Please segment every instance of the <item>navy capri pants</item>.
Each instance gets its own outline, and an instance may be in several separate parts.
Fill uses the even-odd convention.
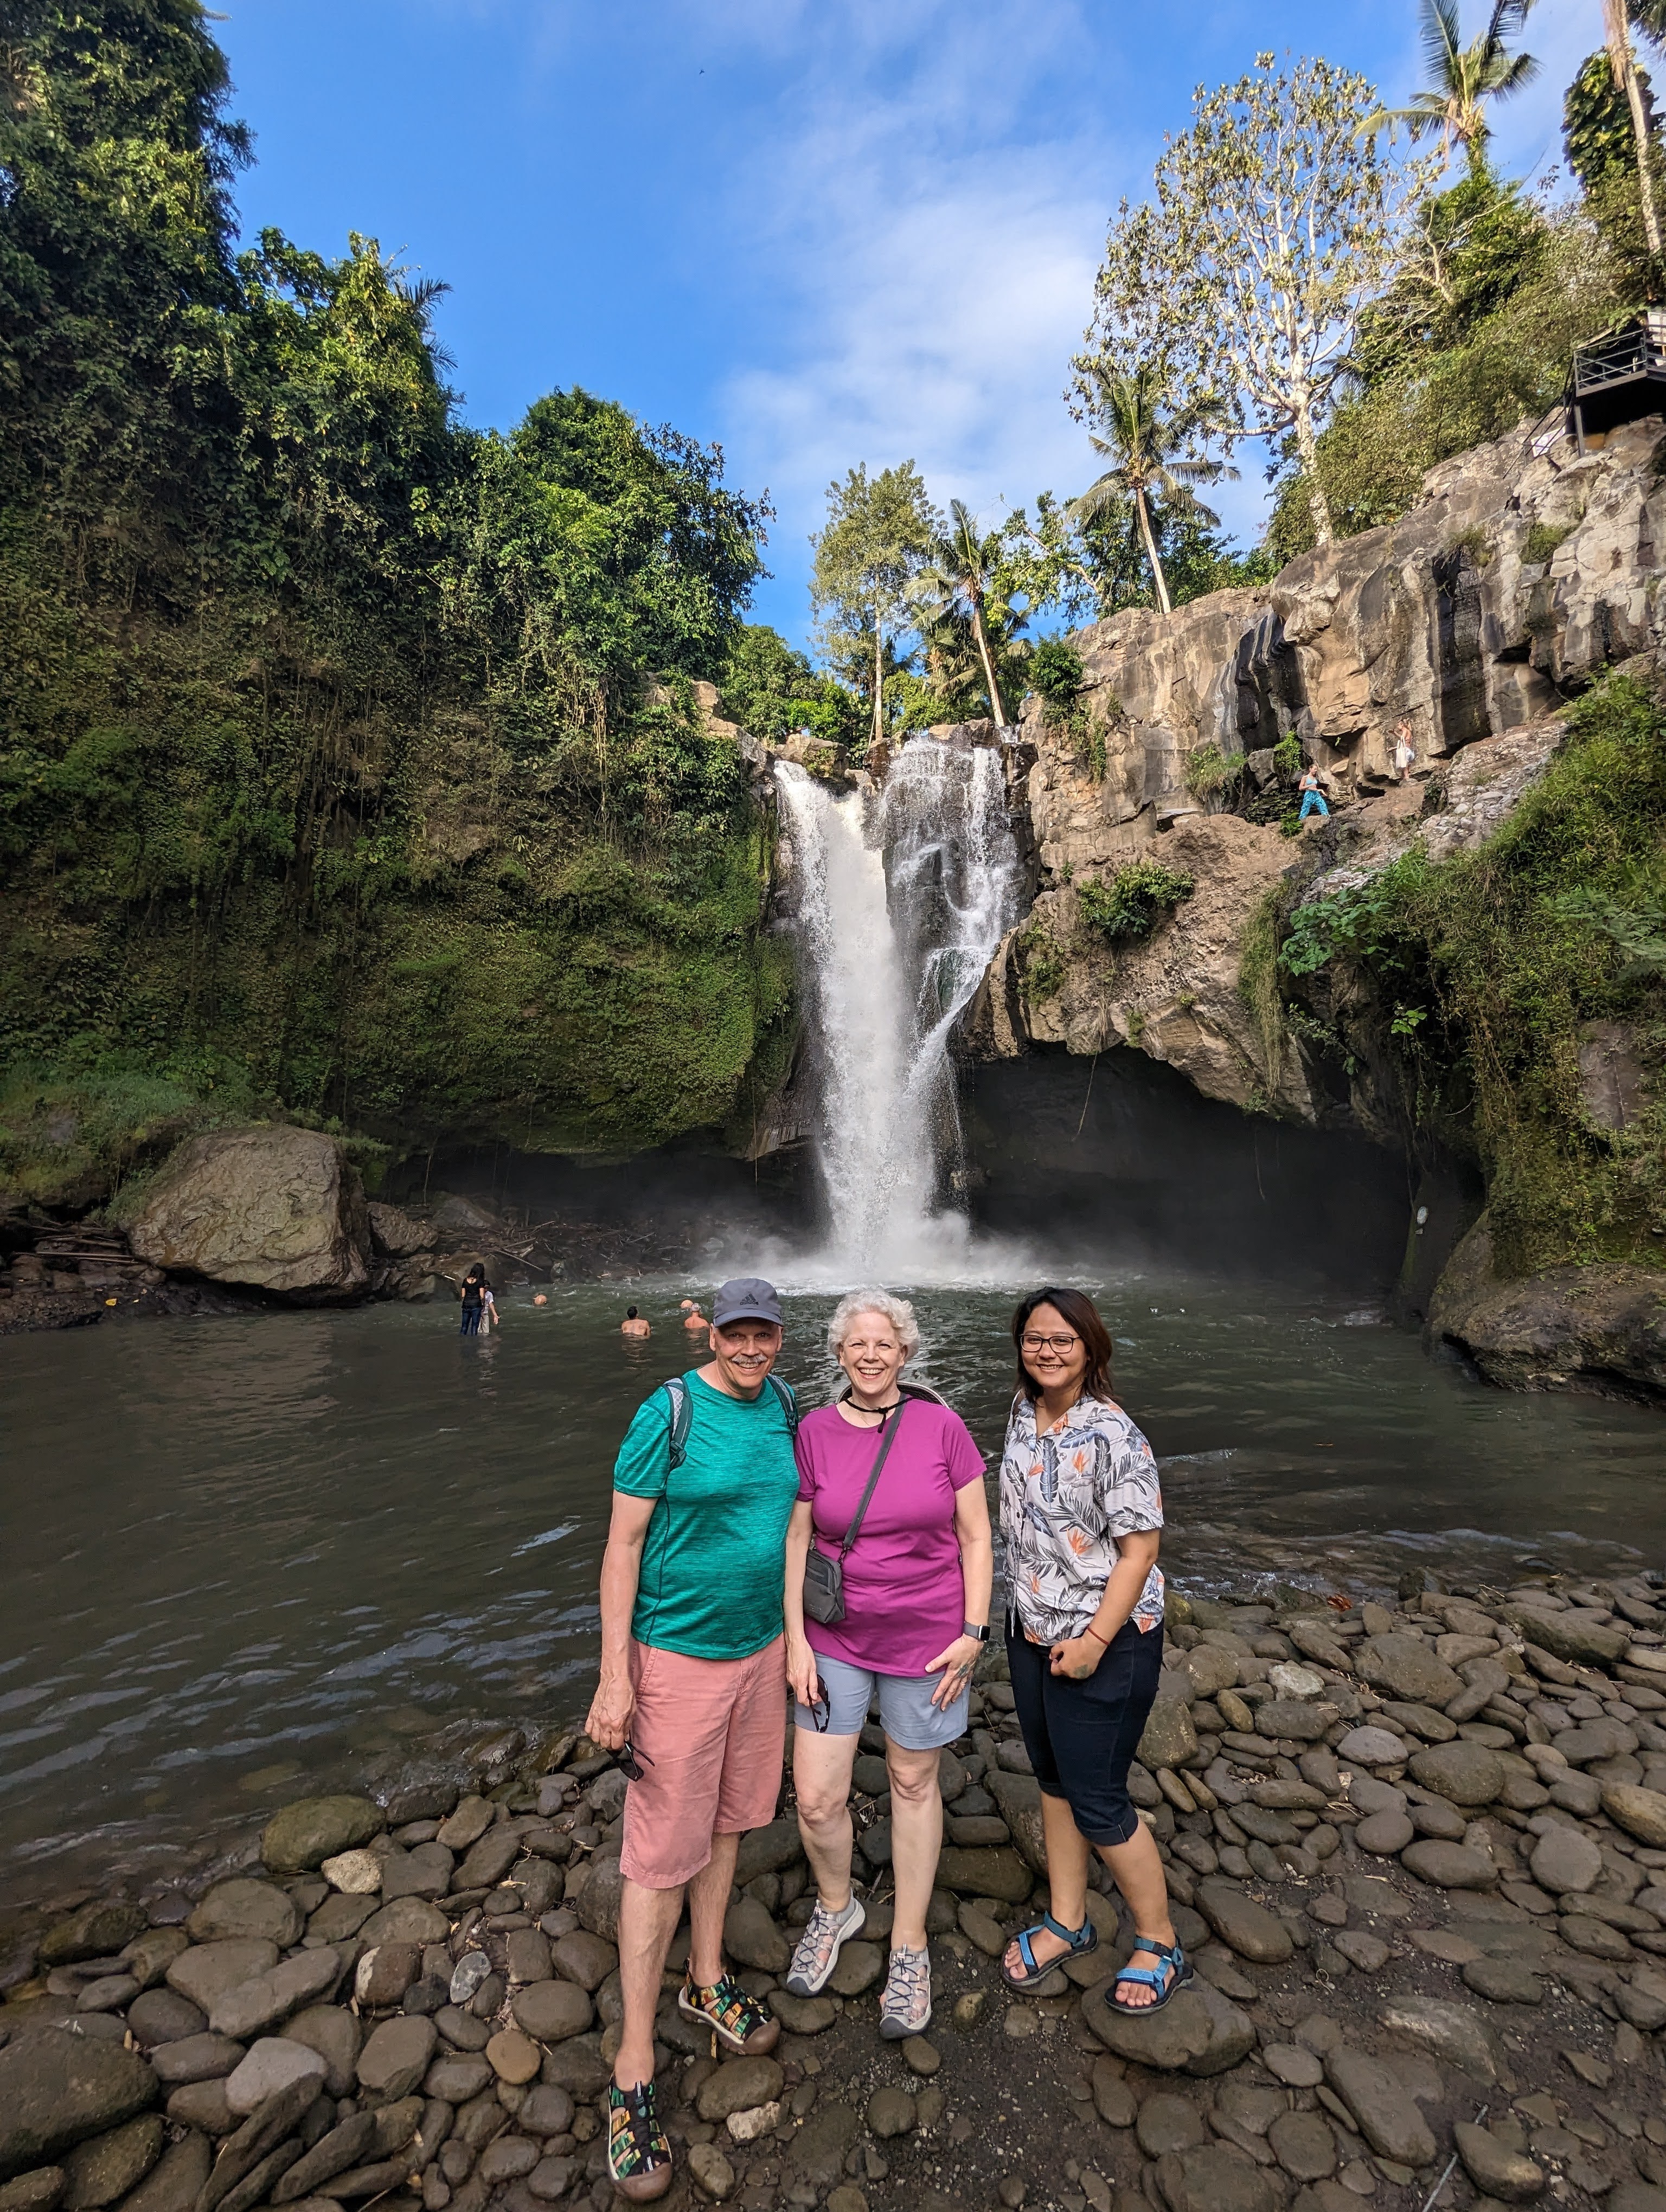
[[[1009,1609],[1006,1628],[1006,1647],[1017,1717],[1037,1783],[1043,1794],[1067,1800],[1079,1832],[1094,1845],[1124,1844],[1133,1836],[1139,1818],[1127,1790],[1128,1771],[1158,1690],[1164,1640],[1161,1626],[1142,1632],[1131,1618],[1112,1639],[1093,1675],[1081,1682],[1050,1672],[1049,1644],[1031,1643]]]

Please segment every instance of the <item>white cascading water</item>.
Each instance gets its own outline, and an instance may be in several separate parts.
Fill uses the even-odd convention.
[[[813,1267],[822,1281],[952,1282],[982,1274],[967,1219],[949,1196],[960,1161],[960,1129],[949,1038],[1018,910],[1021,884],[1000,761],[994,750],[916,736],[899,750],[879,793],[836,793],[793,763],[775,768],[793,863],[806,1006],[818,1084],[815,1144],[829,1212],[827,1241]]]

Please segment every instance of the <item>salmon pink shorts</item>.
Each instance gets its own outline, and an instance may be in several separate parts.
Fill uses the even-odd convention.
[[[628,1785],[620,1867],[625,1878],[648,1888],[680,1887],[709,1863],[714,1835],[742,1832],[772,1820],[782,1780],[786,1719],[785,1637],[778,1637],[757,1653],[739,1660],[707,1661],[632,1641],[629,1663],[636,1699],[629,1734],[642,1764],[642,1778]]]

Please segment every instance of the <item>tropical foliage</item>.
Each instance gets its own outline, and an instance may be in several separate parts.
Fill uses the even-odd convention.
[[[1402,108],[1377,108],[1366,126],[1404,125],[1412,138],[1438,131],[1444,155],[1455,147],[1462,149],[1473,175],[1486,167],[1486,147],[1490,131],[1487,105],[1519,92],[1538,75],[1539,64],[1530,54],[1510,52],[1511,40],[1521,33],[1535,0],[1493,0],[1486,27],[1467,46],[1461,44],[1458,0],[1419,0],[1420,32],[1429,81]]]
[[[733,666],[768,511],[724,483],[721,453],[577,389],[551,393],[507,437],[460,425],[432,336],[433,288],[410,283],[368,238],[330,261],[271,231],[238,254],[229,193],[248,142],[225,114],[226,68],[197,0],[13,0],[3,11],[6,95],[0,110],[0,1048],[21,1096],[131,1097],[132,1070],[200,1103],[359,1127],[402,1146],[467,1133],[566,1144],[645,1142],[745,1114],[787,1024],[787,977],[758,931],[765,854],[734,744],[711,733],[689,687]],[[142,1153],[158,1122],[137,1109],[125,1141]]]
[[[1403,232],[1426,181],[1421,167],[1386,159],[1369,126],[1377,106],[1365,79],[1321,59],[1301,59],[1282,74],[1265,53],[1237,83],[1195,96],[1192,128],[1172,139],[1155,169],[1153,201],[1120,211],[1112,222],[1096,289],[1096,317],[1078,373],[1091,378],[1095,363],[1126,355],[1162,363],[1171,402],[1207,411],[1236,434],[1289,434],[1300,460],[1316,540],[1322,544],[1334,532],[1326,489],[1315,462],[1317,434],[1332,392],[1344,375],[1361,315],[1396,266]]]
[[[1152,500],[1159,494],[1173,518],[1218,528],[1219,517],[1197,498],[1195,485],[1231,473],[1221,462],[1195,457],[1189,450],[1207,436],[1221,411],[1213,398],[1169,411],[1164,374],[1159,362],[1148,359],[1120,372],[1102,359],[1092,359],[1081,368],[1079,384],[1087,410],[1107,434],[1091,434],[1092,448],[1111,464],[1071,506],[1072,518],[1084,524],[1110,519],[1131,501],[1160,612],[1171,612],[1173,603],[1152,524]]]

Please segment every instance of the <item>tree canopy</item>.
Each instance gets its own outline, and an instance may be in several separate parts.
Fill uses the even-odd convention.
[[[781,979],[752,940],[761,916],[757,832],[736,749],[705,727],[688,682],[727,677],[761,564],[769,505],[727,484],[721,452],[576,387],[552,392],[504,435],[462,425],[432,325],[439,287],[413,282],[366,236],[333,259],[270,231],[238,252],[231,194],[249,139],[227,112],[228,70],[197,0],[0,0],[0,1044],[11,1066],[94,1072],[136,1054],[153,1075],[252,1106],[384,1128],[403,1143],[435,1128],[646,1140],[729,1115],[783,1003]],[[620,1041],[664,1028],[659,1055]]]

